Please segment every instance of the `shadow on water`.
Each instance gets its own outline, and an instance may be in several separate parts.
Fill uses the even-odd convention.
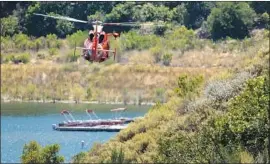
[[[17,102],[1,103],[1,115],[4,116],[12,116],[33,115],[42,115],[46,114],[59,113],[64,109],[66,109],[73,113],[78,113],[85,112],[85,109],[91,109],[95,111],[97,113],[110,111],[110,109],[124,107],[124,105],[119,104],[121,105],[99,104],[78,104],[72,103],[74,104],[62,103],[37,103]],[[127,105],[127,112],[146,112],[151,106],[144,105],[146,106]]]

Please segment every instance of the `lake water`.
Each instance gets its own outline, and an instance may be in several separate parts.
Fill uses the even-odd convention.
[[[40,103],[1,103],[1,163],[19,163],[24,144],[29,143],[29,141],[34,140],[43,146],[56,143],[60,145],[60,155],[65,156],[65,162],[69,162],[74,155],[82,151],[88,151],[95,142],[103,143],[116,136],[117,132],[74,132],[54,131],[52,128],[52,124],[63,122],[64,118],[59,112],[64,109],[71,111],[75,119],[86,119],[90,118],[85,114],[85,109],[93,109],[100,118],[112,118],[115,116],[109,110],[113,108],[124,107],[121,105],[113,105],[81,104],[62,104]],[[126,107],[128,110],[122,113],[121,116],[130,117],[143,116],[151,106],[135,106],[131,105]],[[85,145],[83,149],[81,147],[81,141],[84,140]]]

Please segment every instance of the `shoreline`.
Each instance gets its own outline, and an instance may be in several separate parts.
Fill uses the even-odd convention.
[[[1,99],[1,104],[2,102],[5,103],[19,102],[34,103],[56,103],[73,104],[102,104],[117,105],[139,105],[153,106],[157,103],[151,102],[141,102],[140,104],[133,102],[128,102],[125,104],[123,103],[125,102],[114,102],[110,101],[106,102],[94,101],[81,101],[77,102],[73,100],[44,100],[29,100],[13,99]]]

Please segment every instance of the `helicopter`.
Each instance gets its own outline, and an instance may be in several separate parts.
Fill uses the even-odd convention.
[[[92,25],[94,30],[90,30],[88,34],[89,34],[89,38],[85,39],[83,47],[75,47],[74,54],[77,48],[82,50],[82,57],[92,63],[93,62],[103,62],[105,61],[113,54],[115,61],[116,53],[116,47],[114,50],[110,50],[109,37],[112,36],[116,39],[116,38],[120,37],[120,33],[112,32],[114,33],[107,33],[103,31],[103,27],[106,26],[131,26],[154,25],[151,23],[142,23],[132,22],[112,23],[106,23],[101,21],[95,20],[97,21],[86,21],[73,18],[64,16],[55,16],[36,13],[34,13],[34,15],[52,18],[56,19],[60,19],[75,22],[84,23]]]

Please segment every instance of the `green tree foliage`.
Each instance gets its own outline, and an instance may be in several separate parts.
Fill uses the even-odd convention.
[[[21,162],[24,163],[42,163],[55,164],[59,164],[64,162],[64,158],[63,156],[59,156],[58,153],[60,149],[60,146],[56,144],[50,145],[43,147],[39,145],[36,141],[30,141],[29,143],[24,145],[22,157],[21,155]]]
[[[254,22],[254,18],[255,14],[254,9],[250,8],[248,4],[244,2],[237,3],[233,2],[220,2],[216,8],[212,9],[211,13],[207,19],[207,21],[209,25],[209,31],[211,32],[212,38],[216,40],[217,39],[228,37],[235,38],[241,38],[241,39],[249,35],[249,31],[251,28]]]
[[[55,56],[56,55],[58,50],[55,48],[50,48],[49,51],[49,55],[51,56]]]
[[[132,17],[132,8],[134,7],[135,3],[136,2],[128,2],[124,3],[121,3],[115,6],[109,14],[107,14],[105,19],[110,22],[111,21],[116,21],[116,22],[120,21],[127,22],[125,21],[130,21],[130,20]]]
[[[185,124],[185,126],[178,126],[178,128],[172,128],[161,137],[158,143],[159,145],[159,152],[156,158],[156,162],[169,163],[191,163],[195,162],[204,163],[255,163],[253,162],[266,163],[270,161],[267,152],[268,141],[267,137],[269,136],[268,131],[269,127],[268,123],[267,112],[269,108],[269,75],[264,75],[248,80],[242,92],[230,100],[229,103],[227,112],[223,114],[216,114],[212,113],[210,118],[209,118],[203,122],[198,122],[195,124]],[[200,120],[210,114],[207,109],[202,109],[203,112],[199,113],[194,113],[189,117],[196,120]],[[191,131],[188,129],[194,129]]]
[[[232,28],[230,24],[235,27],[242,29],[243,33],[238,36],[247,35],[246,28],[249,29],[251,27],[249,22],[253,19],[253,14],[251,11],[255,11],[259,16],[264,13],[269,13],[269,3],[265,2],[252,2],[248,3],[238,2],[158,2],[27,2],[23,3],[19,2],[3,2],[1,4],[5,12],[1,13],[2,26],[1,27],[1,35],[11,35],[15,33],[20,32],[37,37],[49,34],[56,34],[60,37],[64,37],[74,31],[90,29],[88,28],[90,27],[83,24],[70,22],[37,16],[33,13],[38,13],[56,15],[61,15],[83,20],[94,20],[97,18],[102,21],[113,22],[122,22],[133,21],[138,22],[157,21],[172,22],[179,24],[184,25],[188,28],[196,29],[201,27],[203,22],[206,21],[209,14],[214,15],[212,19],[218,19],[220,14],[221,21],[219,21],[222,27],[215,24],[216,27],[211,28],[211,32],[213,30],[222,31],[223,29],[228,30]],[[107,30],[113,31],[114,30],[130,30],[130,27],[107,27]],[[223,37],[234,35],[235,34],[225,33]],[[222,10],[217,12],[215,8]],[[250,16],[248,20],[246,15]],[[238,31],[234,33],[240,33]]]
[[[185,4],[186,12],[187,12],[185,16],[184,22],[186,27],[195,29],[200,27],[204,20],[206,20],[211,11],[214,6],[215,8],[215,2],[188,2]],[[184,8],[182,7],[181,7],[182,9]]]
[[[249,80],[246,84],[244,91],[239,95],[234,98],[230,101],[229,110],[227,114],[216,122],[217,127],[221,129],[218,130],[221,132],[222,140],[226,142],[234,142],[241,143],[245,147],[251,152],[257,154],[266,148],[266,144],[265,143],[267,139],[269,126],[268,124],[267,111],[269,107],[269,77],[261,76],[254,79]]]
[[[16,33],[17,31],[18,33],[19,28],[18,30],[19,21],[17,17],[12,15],[9,16],[4,18],[1,18],[1,36],[12,35]]]
[[[155,12],[155,8],[153,4],[152,3],[148,3],[144,5],[143,4],[142,10],[141,8],[139,20],[146,22],[147,21],[152,21],[154,20]]]
[[[260,25],[261,25],[266,28],[269,28],[270,27],[269,22],[270,18],[269,20],[269,15],[266,11],[265,13],[261,14],[259,18],[259,21]]]
[[[252,1],[254,2],[250,2],[250,6],[253,8],[256,13],[261,14],[267,12],[265,13],[270,13],[270,7],[269,2],[264,1],[266,2],[260,1],[262,2],[256,1]]]
[[[57,20],[56,29],[60,36],[64,37],[65,36],[68,34],[69,34],[73,31],[74,27],[74,24],[71,22],[63,20]]]
[[[177,22],[178,24],[183,25],[184,25],[187,15],[187,10],[184,4],[182,4],[177,6],[173,9],[172,14],[172,20]]]
[[[23,153],[21,157],[21,162],[24,163],[40,163],[40,157],[41,147],[36,141],[32,141],[28,144],[25,144],[23,148]]]
[[[152,47],[157,44],[158,40],[158,37],[155,35],[137,35],[139,34],[135,31],[129,31],[128,33],[124,33],[121,37],[124,39],[120,41],[124,49],[126,50],[139,49],[139,50],[146,49]]]
[[[157,6],[155,11],[156,13],[155,18],[156,20],[165,22],[170,21],[172,20],[173,14],[169,8],[162,5],[158,7]]]
[[[88,16],[88,20],[90,21],[94,21],[98,20],[101,21],[105,21],[105,13],[104,13],[101,11],[95,11],[97,12],[93,15]]]
[[[58,153],[60,149],[60,146],[56,144],[52,144],[54,145],[49,145],[44,147],[41,152],[41,163],[52,164],[57,164],[62,163],[64,162],[64,158],[63,156],[59,156]]]

